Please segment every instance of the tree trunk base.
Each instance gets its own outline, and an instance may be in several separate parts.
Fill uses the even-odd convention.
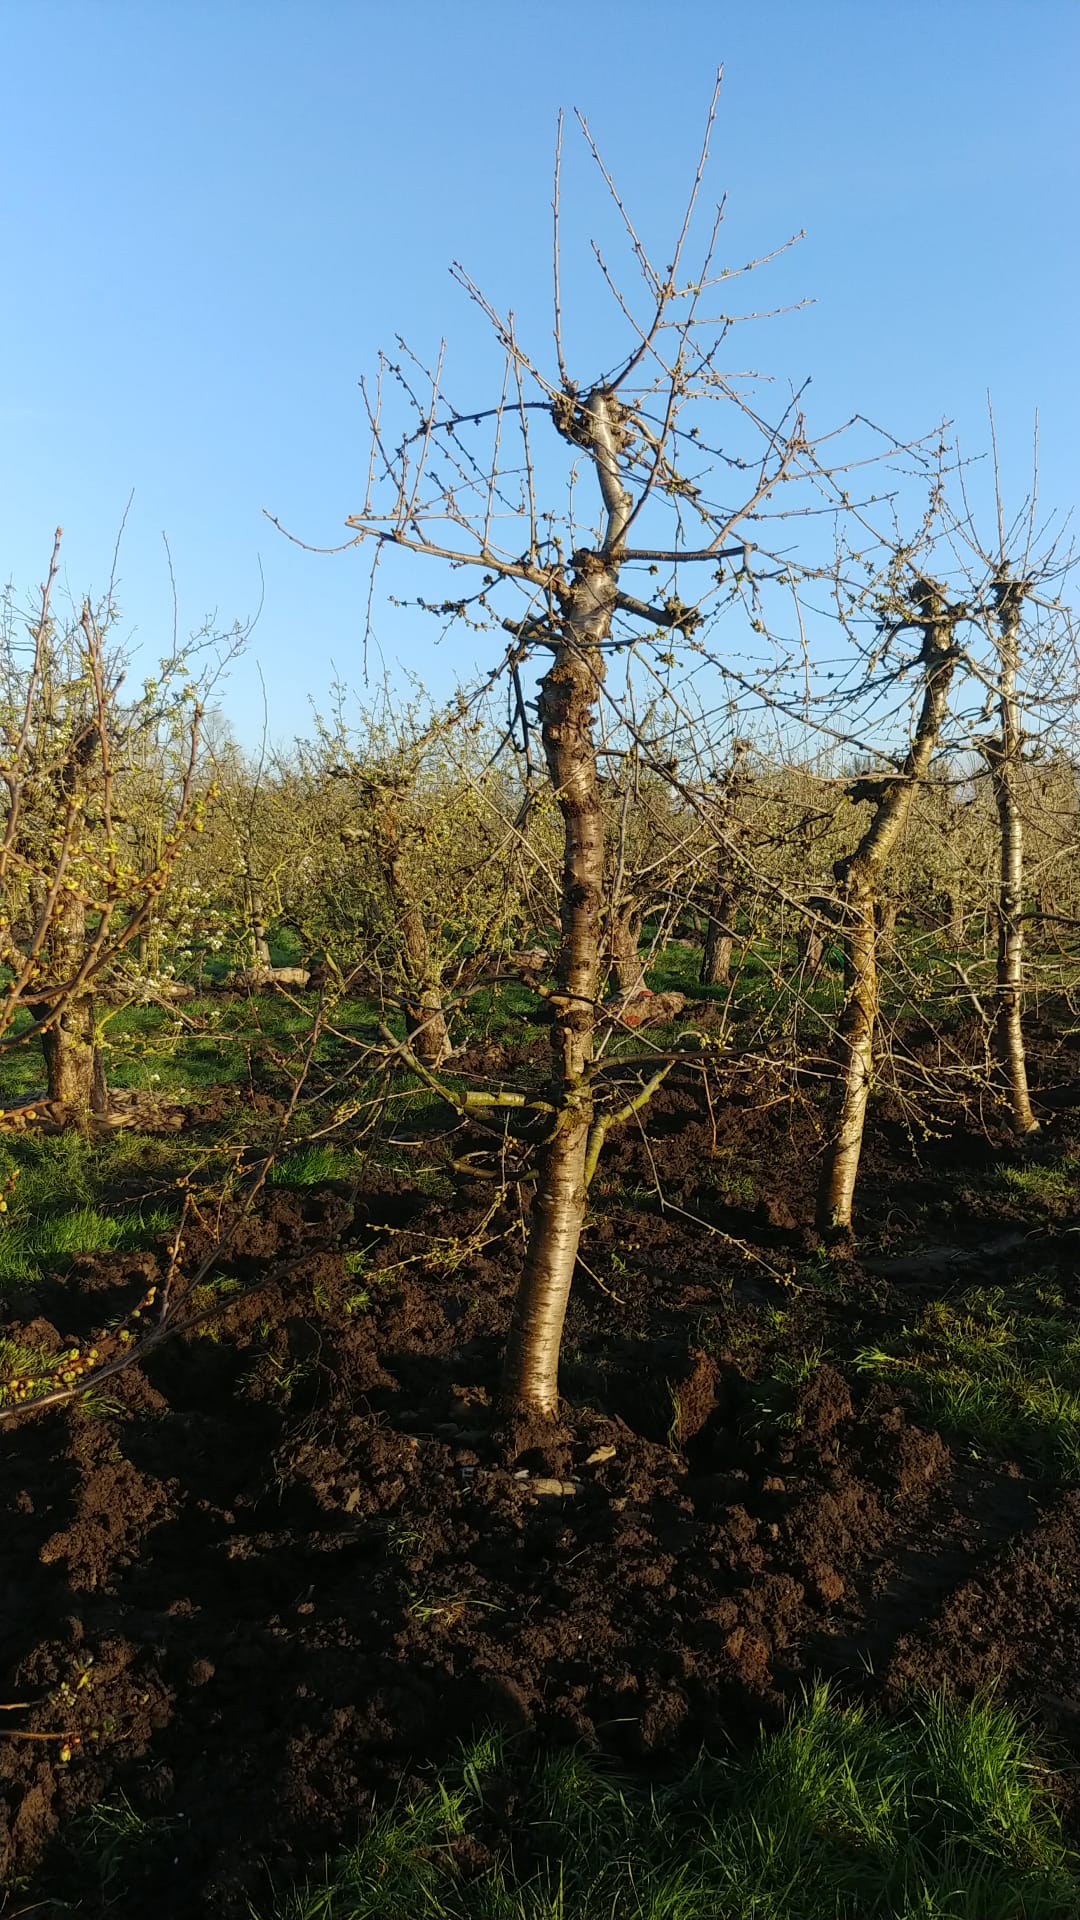
[[[528,1409],[523,1410],[511,1403],[497,1409],[492,1431],[492,1437],[504,1466],[509,1470],[527,1468],[530,1472],[564,1478],[572,1473],[574,1458],[574,1433],[558,1412],[547,1415]]]

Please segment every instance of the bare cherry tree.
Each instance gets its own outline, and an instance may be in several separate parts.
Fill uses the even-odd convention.
[[[826,1231],[849,1232],[874,1060],[874,1040],[879,1011],[880,910],[884,877],[906,831],[917,791],[928,775],[946,718],[950,686],[960,655],[955,631],[966,610],[961,603],[949,603],[937,582],[918,576],[905,594],[908,604],[897,606],[895,592],[883,614],[894,637],[912,627],[922,637],[918,655],[911,664],[922,682],[922,697],[910,744],[900,765],[860,777],[849,790],[851,800],[869,802],[871,817],[853,852],[836,864],[839,899],[838,928],[844,952],[844,998],[836,1038],[839,1096],[819,1199],[819,1225]]]
[[[746,637],[765,632],[759,600],[770,581],[792,591],[791,529],[770,538],[769,521],[840,504],[839,464],[810,445],[797,391],[766,412],[755,377],[727,367],[736,318],[729,305],[731,283],[751,268],[716,265],[725,208],[714,208],[696,266],[687,264],[718,100],[719,78],[691,190],[666,265],[656,265],[624,207],[583,118],[578,121],[637,270],[638,291],[628,294],[599,246],[592,249],[624,343],[604,366],[572,376],[565,347],[560,236],[561,125],[554,189],[554,368],[546,370],[522,342],[513,312],[500,312],[459,264],[453,275],[486,317],[502,355],[494,405],[480,412],[449,400],[442,348],[430,370],[403,347],[364,391],[372,430],[367,493],[347,523],[378,565],[389,554],[423,560],[445,588],[421,602],[445,621],[500,629],[505,651],[490,680],[504,672],[515,695],[517,744],[530,755],[536,735],[563,825],[560,928],[551,1010],[547,1134],[538,1156],[528,1241],[506,1361],[503,1398],[508,1408],[548,1418],[558,1410],[558,1354],[586,1207],[588,1177],[606,1130],[645,1099],[648,1087],[617,1092],[594,1048],[603,970],[605,877],[601,770],[617,741],[632,738],[645,766],[656,761],[655,743],[634,717],[666,683],[678,646],[699,664],[714,660],[709,620],[719,606]],[[562,479],[539,429],[553,429],[563,453]],[[527,669],[535,661],[544,663],[535,702],[526,697]],[[545,504],[563,486],[565,506]]]
[[[1014,1127],[1021,1135],[1033,1133],[1039,1124],[1031,1103],[1022,1019],[1026,987],[1025,944],[1026,902],[1025,829],[1033,788],[1027,763],[1034,750],[1044,748],[1075,710],[1076,640],[1073,618],[1062,597],[1062,585],[1072,571],[1075,556],[1039,524],[1037,434],[1032,488],[1011,525],[1006,525],[996,435],[991,414],[997,520],[997,540],[991,548],[981,543],[967,497],[953,523],[954,536],[971,569],[971,599],[980,606],[985,647],[975,664],[987,692],[983,717],[996,716],[997,732],[974,736],[989,776],[998,822],[999,856],[995,906],[997,949],[995,992],[995,1050]]]
[[[319,733],[319,763],[323,783],[339,787],[340,826],[323,875],[323,893],[334,893],[340,965],[379,996],[384,1011],[401,1010],[412,1053],[425,1067],[439,1068],[452,1050],[449,1004],[510,945],[509,928],[517,921],[516,838],[504,814],[509,797],[492,761],[492,742],[480,721],[468,723],[456,699],[435,711],[421,698],[395,706],[386,689],[375,708],[361,708],[350,726],[343,712]]]

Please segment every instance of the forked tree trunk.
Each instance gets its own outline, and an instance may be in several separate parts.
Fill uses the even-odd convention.
[[[948,693],[957,658],[952,638],[959,611],[948,608],[937,590],[927,586],[920,595],[920,624],[923,632],[924,696],[914,738],[899,775],[876,782],[859,783],[857,797],[872,799],[874,815],[854,854],[837,864],[836,875],[843,903],[841,934],[844,950],[844,1003],[838,1027],[836,1052],[840,1083],[839,1105],[819,1192],[818,1225],[825,1232],[849,1232],[872,1073],[875,1031],[879,1009],[877,912],[881,879],[907,825],[917,787],[926,777],[946,714]]]
[[[91,1115],[104,1113],[107,1105],[107,1094],[100,1051],[95,1044],[95,1020],[93,999],[85,995],[66,1006],[55,1022],[43,1030],[40,1037],[46,1067],[48,1099],[64,1107],[66,1113],[76,1125],[85,1122]]]
[[[538,709],[549,777],[561,811],[564,831],[557,989],[552,1001],[550,1100],[556,1114],[547,1141],[540,1151],[532,1216],[505,1364],[501,1399],[509,1412],[555,1417],[558,1409],[558,1364],[563,1328],[586,1208],[586,1159],[595,1106],[589,1077],[601,968],[601,921],[604,881],[604,828],[593,725],[604,674],[603,644],[609,633],[617,586],[620,545],[631,505],[618,471],[619,409],[613,394],[597,388],[584,404],[592,454],[606,511],[606,534],[601,550],[575,553],[570,587],[563,600],[553,663],[542,681]]]
[[[1016,688],[1019,659],[1019,633],[1025,584],[1002,576],[995,585],[999,621],[1000,737],[983,748],[991,776],[999,821],[1000,865],[997,905],[996,1052],[1007,1085],[1013,1124],[1022,1135],[1035,1131],[1039,1125],[1031,1107],[1022,1024],[1024,973],[1023,895],[1024,887],[1024,840],[1020,785],[1023,739]]]

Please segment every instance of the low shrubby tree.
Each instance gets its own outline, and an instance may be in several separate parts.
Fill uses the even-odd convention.
[[[522,800],[492,763],[488,731],[454,702],[444,711],[425,710],[416,702],[398,709],[387,699],[377,708],[322,729],[318,745],[318,778],[332,797],[336,831],[327,833],[318,880],[320,923],[339,970],[375,993],[386,1010],[401,1009],[413,1054],[427,1067],[439,1066],[451,1050],[449,999],[470,986],[511,946],[520,921],[520,875],[526,846],[515,822]]]
[[[255,987],[274,976],[271,936],[291,929],[292,940],[308,953],[319,941],[311,921],[325,859],[326,838],[334,831],[334,808],[318,769],[300,743],[291,750],[261,750],[257,757],[243,753],[229,736],[216,740],[207,758],[214,771],[218,797],[211,837],[200,846],[204,887],[215,896],[229,924],[228,950],[238,980]]]
[[[106,974],[122,965],[161,914],[172,874],[188,838],[201,831],[207,795],[197,777],[200,710],[185,660],[175,651],[139,693],[126,694],[124,656],[110,644],[117,613],[110,597],[98,606],[85,598],[64,621],[53,608],[61,545],[58,531],[47,578],[35,609],[23,615],[9,596],[0,627],[0,714],[4,812],[0,850],[0,890],[5,916],[0,928],[0,959],[6,976],[0,995],[0,1046],[22,1045],[32,1037],[42,1046],[52,1118],[80,1126],[108,1116],[109,1104],[95,1014],[95,989]],[[152,847],[139,834],[150,760],[164,735],[185,740],[184,754],[157,760],[167,770],[155,796],[157,826]]]

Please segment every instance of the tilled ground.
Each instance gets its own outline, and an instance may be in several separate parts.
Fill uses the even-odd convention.
[[[671,1090],[651,1114],[649,1133],[613,1143],[568,1322],[562,1429],[509,1450],[492,1433],[491,1409],[522,1241],[512,1212],[496,1213],[473,1246],[487,1190],[428,1200],[405,1181],[269,1195],[228,1256],[228,1272],[249,1281],[272,1259],[295,1259],[287,1279],[234,1301],[222,1319],[112,1379],[99,1399],[16,1421],[0,1438],[0,1670],[6,1728],[75,1735],[67,1762],[59,1742],[0,1738],[0,1866],[15,1912],[64,1898],[93,1914],[103,1898],[79,1879],[79,1837],[90,1808],[127,1803],[168,1837],[147,1857],[140,1901],[159,1915],[241,1917],[357,1833],[370,1806],[491,1722],[531,1740],[584,1743],[653,1773],[771,1725],[815,1672],[893,1701],[913,1684],[1002,1685],[1080,1759],[1080,1495],[1030,1477],[1022,1463],[961,1458],[897,1395],[850,1368],[863,1273],[853,1263],[838,1290],[814,1289],[801,1264],[813,1140],[783,1108],[732,1107],[720,1131],[693,1091]],[[22,1337],[59,1345],[132,1305],[154,1264],[143,1255],[93,1260],[18,1305]],[[881,1222],[917,1200],[922,1172],[899,1160],[885,1128],[871,1142],[867,1176]],[[866,1288],[866,1327],[909,1315],[927,1291],[918,1263]],[[1076,1274],[1044,1238],[1037,1253],[1075,1303]],[[987,1223],[971,1220],[957,1257],[977,1265]],[[779,1386],[777,1352],[812,1354]],[[651,1210],[645,1190],[659,1171],[670,1208]],[[754,1165],[754,1201],[723,1172]]]

